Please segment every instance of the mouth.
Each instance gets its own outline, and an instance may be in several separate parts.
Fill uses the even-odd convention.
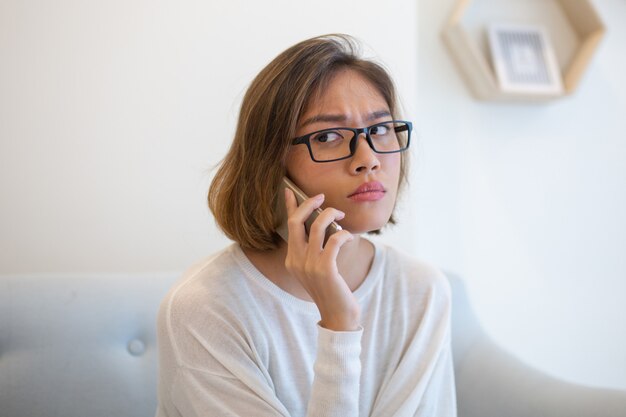
[[[353,193],[347,197],[355,201],[376,201],[381,199],[385,196],[386,191],[383,185],[379,182],[375,181],[370,181],[372,182],[367,182],[358,187]]]

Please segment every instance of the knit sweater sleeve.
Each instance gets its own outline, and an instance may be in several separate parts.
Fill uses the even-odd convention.
[[[291,395],[295,396],[302,395],[303,389],[311,392],[302,409],[292,410],[280,400],[286,396],[283,386],[281,399],[277,394],[276,379],[281,379],[279,375],[269,373],[259,353],[246,337],[246,330],[241,328],[235,319],[222,311],[209,315],[204,307],[197,311],[179,310],[182,306],[166,302],[161,309],[158,323],[160,364],[158,417],[243,416],[273,417],[277,416],[290,417],[308,417],[357,416],[359,411],[359,382],[361,374],[360,358],[362,329],[352,332],[334,332],[318,326],[317,351],[313,365],[313,380],[294,380]],[[297,347],[285,345],[271,360],[280,361]],[[284,373],[288,374],[293,370],[285,368]]]
[[[218,415],[223,416],[257,416],[261,417],[294,416],[280,401],[273,392],[272,385],[266,378],[262,370],[246,355],[239,357],[235,352],[231,352],[230,360],[202,369],[185,365],[173,365],[175,376],[165,396],[160,395],[157,417],[194,417]],[[358,416],[360,365],[359,357],[360,347],[360,334],[337,334],[321,328],[319,336],[320,342],[319,351],[315,364],[315,374],[307,409],[306,417]]]
[[[359,411],[359,382],[361,374],[361,364],[360,360],[362,329],[352,332],[334,332],[318,326],[319,330],[317,358],[314,367],[315,373],[307,415],[311,417],[316,416],[340,417],[351,416],[357,416]]]

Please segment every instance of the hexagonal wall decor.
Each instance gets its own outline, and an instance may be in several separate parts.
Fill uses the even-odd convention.
[[[442,35],[447,46],[474,97],[480,100],[542,100],[558,98],[575,91],[593,55],[605,32],[604,25],[590,0],[553,0],[561,11],[578,38],[578,45],[569,62],[560,68],[562,77],[563,93],[542,95],[503,91],[500,87],[491,62],[463,25],[463,18],[472,0],[458,0],[443,30]]]

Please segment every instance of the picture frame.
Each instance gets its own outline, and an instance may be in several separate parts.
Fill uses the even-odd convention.
[[[557,95],[563,93],[563,83],[560,69],[547,31],[544,27],[537,25],[502,23],[488,25],[488,37],[494,68],[501,91],[509,93],[518,93],[538,95]]]

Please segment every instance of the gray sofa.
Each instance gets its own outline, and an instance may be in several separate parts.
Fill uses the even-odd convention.
[[[156,400],[157,358],[155,329],[155,319],[159,302],[176,278],[176,274],[124,275],[104,275],[78,276],[43,275],[35,276],[0,276],[0,417],[149,417],[154,415]],[[485,336],[472,312],[461,280],[448,273],[453,292],[453,340],[459,417],[581,416],[608,417],[626,416],[626,392],[587,388],[552,379],[528,367],[497,347]]]

